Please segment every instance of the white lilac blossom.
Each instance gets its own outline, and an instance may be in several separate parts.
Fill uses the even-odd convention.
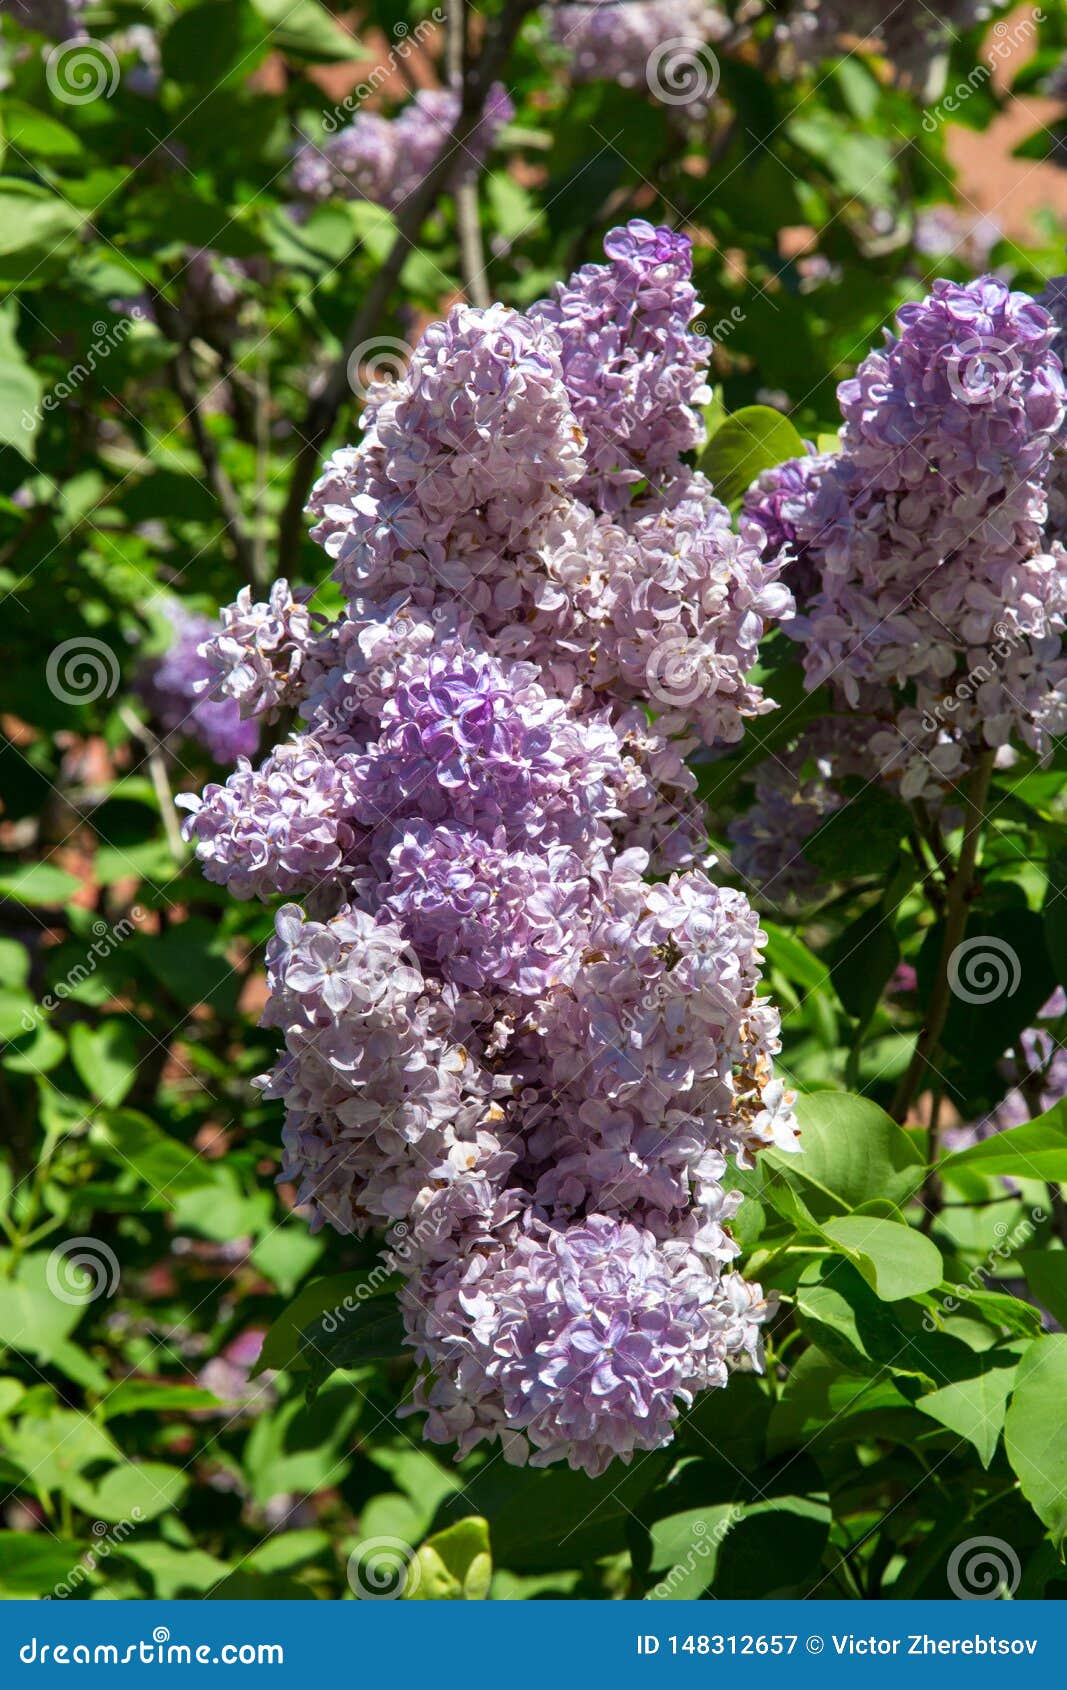
[[[239,758],[254,755],[259,743],[259,726],[253,721],[242,721],[236,704],[212,686],[212,667],[203,655],[202,646],[218,634],[219,624],[207,617],[191,614],[175,601],[164,607],[172,628],[172,643],[162,655],[144,664],[136,680],[137,689],[163,736],[184,737],[198,741],[220,765],[231,765]]]
[[[307,610],[308,589],[291,590],[287,581],[281,577],[272,585],[267,602],[253,602],[251,588],[242,588],[235,602],[222,611],[220,628],[205,639],[200,649],[209,677],[202,684],[204,689],[236,700],[243,718],[263,714],[271,721],[280,709],[296,702],[306,690],[308,659],[313,661],[319,645],[318,630],[326,620]]]
[[[1039,303],[988,275],[964,286],[939,280],[926,300],[901,308],[898,329],[838,390],[844,421],[838,455],[799,461],[799,480],[780,510],[790,526],[781,560],[788,580],[790,554],[800,556],[806,596],[792,631],[801,642],[808,687],[826,682],[849,709],[881,713],[889,697],[895,719],[872,739],[871,751],[881,773],[896,772],[902,796],[938,799],[986,747],[1005,755],[1014,741],[1041,753],[1067,720],[1067,667],[1061,649],[1067,602],[1067,564],[1061,544],[1047,536],[1048,485],[1062,440],[1067,402],[1061,363],[1052,348],[1056,324]],[[756,515],[758,490],[747,508]]]
[[[453,129],[460,111],[459,96],[450,90],[420,90],[395,118],[361,110],[351,124],[318,142],[305,142],[294,160],[292,180],[295,191],[302,200],[315,203],[335,198],[365,199],[394,211],[402,205],[435,164]],[[489,91],[481,119],[458,151],[453,177],[462,178],[479,168],[500,130],[515,113],[506,91],[497,83]]]
[[[759,1365],[763,1294],[724,1269],[733,1259],[728,1163],[796,1144],[790,1096],[774,1073],[779,1017],[759,992],[764,935],[746,897],[712,882],[687,753],[699,740],[722,747],[769,705],[748,677],[765,623],[793,608],[754,523],[735,533],[724,508],[681,455],[701,440],[702,349],[687,327],[696,310],[684,241],[639,222],[608,238],[609,263],[580,273],[552,303],[528,313],[461,306],[425,331],[402,380],[372,390],[361,443],[334,456],[311,497],[316,530],[348,599],[342,616],[324,627],[284,581],[261,606],[243,592],[206,651],[215,685],[259,715],[293,706],[304,724],[257,769],[247,762],[188,804],[186,830],[207,875],[240,897],[284,895],[268,954],[267,1024],[280,1030],[285,1049],[262,1089],[285,1104],[283,1171],[312,1224],[350,1233],[405,1227],[403,1314],[421,1372],[414,1399],[433,1441],[500,1439],[508,1460],[566,1461],[591,1473],[669,1440],[677,1414],[739,1361]],[[595,353],[582,361],[582,322]]]

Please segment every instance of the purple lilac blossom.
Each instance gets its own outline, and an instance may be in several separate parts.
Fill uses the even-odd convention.
[[[319,202],[335,198],[364,199],[394,210],[404,203],[437,160],[459,116],[459,97],[450,90],[420,90],[394,119],[371,112],[359,112],[350,125],[326,137],[321,143],[306,142],[294,160],[292,181],[297,195],[305,201]],[[478,170],[501,128],[512,119],[514,108],[504,89],[497,83],[489,92],[481,120],[458,152],[455,176],[461,178]]]
[[[266,1025],[279,1029],[285,1050],[261,1089],[285,1104],[283,1171],[312,1227],[385,1232],[421,1377],[414,1397],[432,1441],[499,1439],[509,1460],[566,1461],[591,1473],[669,1440],[677,1413],[736,1364],[759,1365],[763,1294],[725,1269],[737,1251],[726,1229],[739,1201],[727,1174],[766,1147],[795,1147],[792,1098],[775,1074],[779,1016],[759,991],[764,934],[744,895],[717,887],[701,865],[708,845],[685,756],[698,739],[724,746],[769,705],[747,677],[764,624],[793,608],[753,523],[734,533],[724,508],[680,455],[701,440],[702,351],[686,328],[696,310],[684,240],[639,222],[608,238],[609,261],[562,290],[580,311],[459,307],[425,332],[402,379],[371,391],[361,443],[334,454],[311,498],[316,530],[348,600],[341,616],[324,628],[283,581],[263,606],[242,594],[208,649],[214,683],[258,715],[295,707],[303,725],[257,769],[247,762],[187,804],[186,832],[207,875],[240,897],[284,895],[269,948]],[[658,481],[645,489],[589,441],[598,409]],[[586,307],[592,340],[614,348],[602,376],[582,364],[579,318]],[[612,274],[626,309],[609,331]]]
[[[563,378],[578,422],[586,436],[587,475],[577,491],[603,502],[609,509],[625,503],[632,486],[646,477],[657,490],[682,454],[703,444],[706,432],[700,408],[712,398],[706,379],[711,342],[690,327],[701,309],[691,282],[693,252],[687,236],[634,219],[605,238],[606,264],[588,264],[556,289],[551,299],[533,307],[530,313],[556,328],[561,343]]]
[[[707,59],[703,78],[701,47],[722,38],[729,30],[729,21],[718,7],[701,0],[596,0],[578,5],[563,2],[550,7],[551,36],[569,53],[571,75],[575,81],[607,80],[654,95],[662,80],[671,103],[698,114],[706,109],[707,80],[713,60]],[[678,53],[673,70],[657,56],[657,49]]]
[[[173,641],[166,652],[143,667],[136,687],[164,736],[184,736],[198,741],[220,765],[231,765],[239,758],[254,755],[259,743],[259,726],[255,723],[242,721],[236,704],[211,689],[212,668],[200,649],[218,633],[218,624],[205,616],[193,615],[176,603],[165,608],[173,630]]]
[[[849,709],[881,713],[888,693],[895,701],[895,720],[871,739],[878,770],[899,775],[901,796],[938,801],[984,746],[1010,757],[1013,740],[1042,754],[1067,721],[1067,667],[1061,649],[1067,602],[1067,564],[1061,544],[1047,536],[1048,484],[1062,440],[1067,403],[1062,366],[1052,347],[1056,325],[1039,303],[988,275],[964,286],[939,280],[926,300],[901,308],[898,329],[838,390],[844,419],[840,453],[805,466],[806,484],[787,503],[795,550],[815,584],[791,630],[802,645],[808,687],[828,683]]]
[[[81,19],[89,0],[8,0],[2,10],[9,11],[17,23],[53,40],[61,42],[86,33]]]

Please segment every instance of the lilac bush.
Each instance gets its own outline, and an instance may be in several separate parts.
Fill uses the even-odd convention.
[[[937,801],[985,748],[1009,758],[1013,744],[1043,752],[1067,721],[1062,633],[1067,612],[1067,572],[1062,544],[1046,527],[1067,406],[1062,366],[1053,346],[1057,325],[1041,304],[988,275],[964,286],[939,280],[926,300],[900,308],[898,329],[838,390],[843,416],[840,452],[797,460],[765,476],[746,504],[798,593],[800,612],[791,630],[801,644],[808,686],[828,683],[844,710],[861,713],[869,722],[872,773],[899,776],[901,795]]]
[[[285,1052],[262,1088],[285,1103],[285,1169],[313,1223],[355,1233],[403,1227],[404,1323],[421,1370],[413,1401],[433,1442],[499,1440],[509,1461],[566,1461],[591,1473],[669,1440],[677,1414],[739,1359],[758,1366],[765,1299],[731,1271],[729,1158],[746,1167],[762,1147],[795,1145],[790,1095],[774,1073],[779,1018],[759,992],[762,932],[746,897],[711,881],[687,751],[730,744],[769,704],[749,675],[764,626],[793,607],[753,522],[737,533],[709,486],[681,457],[702,440],[707,346],[688,327],[696,313],[687,241],[637,220],[607,237],[607,264],[587,267],[530,312],[460,306],[424,332],[404,377],[371,392],[361,444],[335,453],[311,496],[315,530],[348,601],[331,624],[280,580],[264,606],[242,594],[205,650],[214,688],[256,715],[295,705],[303,722],[257,769],[244,759],[228,780],[187,799],[186,831],[206,874],[240,897],[286,896],[269,949],[266,1023],[281,1031]]]

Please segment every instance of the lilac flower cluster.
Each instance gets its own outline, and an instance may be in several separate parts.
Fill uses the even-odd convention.
[[[838,389],[844,421],[840,453],[799,460],[761,479],[745,507],[767,538],[767,553],[794,558],[802,613],[794,623],[810,688],[826,681],[847,707],[872,719],[871,755],[880,772],[899,775],[901,795],[938,801],[984,746],[1007,756],[1013,740],[1041,752],[1067,721],[1067,665],[1062,654],[1067,584],[1063,547],[1045,533],[1050,477],[1062,445],[1067,403],[1062,367],[1052,347],[1056,324],[1041,305],[989,275],[964,286],[940,280],[926,300],[901,308],[898,330]]]
[[[349,125],[317,143],[305,142],[295,157],[292,176],[293,189],[302,201],[315,203],[335,198],[363,199],[393,210],[402,205],[435,164],[459,116],[459,96],[449,89],[419,90],[409,104],[392,120],[376,112],[360,111]],[[490,91],[480,121],[459,152],[455,174],[461,178],[480,167],[500,131],[514,116],[514,108],[504,88],[497,83]]]
[[[267,1023],[281,1031],[286,1049],[263,1089],[285,1102],[284,1167],[313,1223],[353,1232],[390,1228],[408,1334],[421,1370],[411,1410],[426,1413],[426,1436],[468,1448],[498,1438],[509,1461],[565,1459],[590,1473],[669,1440],[677,1414],[736,1361],[759,1364],[763,1296],[733,1273],[727,1162],[795,1144],[790,1095],[774,1075],[778,1014],[759,994],[762,932],[746,897],[711,882],[685,753],[697,738],[724,745],[767,703],[747,676],[765,620],[793,609],[752,525],[739,537],[708,485],[680,456],[701,439],[702,343],[687,330],[695,310],[686,241],[637,221],[608,238],[608,264],[588,267],[530,313],[460,306],[424,333],[403,379],[373,390],[361,444],[332,458],[311,499],[320,539],[348,598],[343,616],[326,627],[283,582],[263,607],[242,596],[207,649],[215,685],[258,712],[296,704],[304,724],[256,770],[245,760],[226,782],[189,799],[186,829],[207,874],[240,897],[286,895],[269,949]]]
[[[85,33],[81,18],[89,0],[11,0],[3,9],[10,12],[17,23],[55,41],[64,41]]]
[[[569,4],[564,0],[549,9],[551,37],[568,52],[572,79],[579,82],[602,79],[653,94],[662,93],[670,104],[683,106],[688,112],[699,112],[706,107],[710,58],[702,63],[701,48],[724,37],[731,26],[722,9],[704,0],[584,0],[583,4]]]
[[[878,0],[794,0],[776,25],[776,37],[783,54],[784,66],[816,62],[844,50],[847,44],[862,41],[879,41],[887,61],[902,82],[935,100],[938,96],[937,86],[930,82],[951,43],[992,11],[988,0],[946,0],[933,11],[920,0],[899,0],[890,8]]]
[[[201,653],[201,646],[216,637],[219,626],[207,617],[190,614],[176,600],[165,607],[173,632],[172,643],[163,655],[142,666],[135,685],[163,736],[195,738],[218,764],[228,766],[255,753],[259,743],[259,726],[253,721],[242,721],[237,705],[212,688],[212,666]]]

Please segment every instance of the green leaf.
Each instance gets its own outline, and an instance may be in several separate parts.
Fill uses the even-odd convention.
[[[96,1029],[83,1022],[75,1023],[70,1032],[70,1053],[76,1070],[89,1091],[98,1101],[110,1107],[117,1107],[128,1093],[136,1077],[140,1048],[139,1030],[133,1021],[114,1018],[103,1021]]]
[[[74,876],[46,862],[39,862],[0,874],[0,895],[31,906],[58,907],[68,903],[80,887],[81,882]]]
[[[865,1027],[873,1015],[885,986],[900,960],[900,948],[894,930],[892,917],[879,902],[844,929],[834,946],[831,959],[831,980],[846,1011]]]
[[[282,1493],[295,1492],[306,1495],[342,1484],[350,1466],[351,1433],[363,1407],[363,1398],[347,1384],[322,1391],[312,1403],[306,1404],[296,1397],[272,1413],[259,1415],[245,1444],[243,1463],[255,1500],[263,1506]]]
[[[45,1597],[58,1585],[63,1584],[78,1564],[83,1553],[83,1546],[57,1538],[46,1532],[28,1533],[0,1530],[0,1590],[12,1598]]]
[[[887,1302],[923,1294],[938,1285],[943,1277],[944,1265],[939,1251],[932,1241],[914,1228],[899,1222],[868,1215],[851,1215],[824,1222],[822,1229],[824,1235],[841,1248],[880,1297]]]
[[[0,1344],[37,1356],[42,1361],[51,1361],[57,1349],[79,1323],[85,1305],[77,1298],[70,1302],[56,1293],[57,1275],[51,1251],[39,1251],[23,1256],[16,1267],[14,1277],[0,1276]]]
[[[828,881],[866,876],[887,876],[898,856],[900,844],[910,825],[907,809],[897,798],[879,788],[869,786],[847,799],[846,803],[826,817],[815,832],[804,843],[804,857],[817,866]]]
[[[268,50],[267,37],[255,12],[245,0],[202,0],[202,2],[179,14],[162,40],[162,61],[164,74],[176,81],[214,89],[238,75],[247,76]]]
[[[1042,918],[1028,909],[1013,906],[989,913],[975,912],[968,919],[965,935],[956,954],[951,1005],[940,1042],[944,1050],[978,1075],[991,1076],[998,1060],[1023,1029],[1031,1025],[1056,985],[1055,973],[1046,948]],[[918,957],[919,985],[926,1002],[942,948],[943,925],[939,924],[929,931]]]
[[[120,1555],[141,1570],[150,1581],[155,1595],[162,1600],[172,1600],[186,1594],[202,1596],[225,1579],[230,1570],[226,1563],[198,1549],[179,1549],[166,1542],[141,1540],[137,1534],[122,1543]]]
[[[702,451],[698,467],[712,482],[716,496],[725,504],[731,505],[739,501],[762,471],[804,454],[804,443],[793,424],[780,412],[768,406],[756,405],[742,408],[727,418]]]
[[[1022,1492],[1048,1531],[1056,1548],[1060,1549],[1067,1534],[1067,1446],[1063,1433],[1064,1404],[1067,1399],[1067,1334],[1047,1334],[1033,1340],[1020,1358],[1014,1391],[1005,1424],[1005,1447],[1010,1465],[1018,1478]]]
[[[1067,1327],[1067,1250],[1038,1250],[1019,1251],[1017,1259],[1027,1283],[1037,1302],[1052,1315],[1060,1326]]]
[[[947,1174],[958,1168],[973,1168],[986,1175],[1009,1176],[1057,1182],[1067,1180],[1067,1099],[1037,1118],[1018,1127],[1006,1130],[964,1150],[951,1154],[939,1165]]]
[[[64,262],[70,243],[84,221],[81,213],[53,192],[30,182],[8,177],[0,177],[0,279],[22,284],[43,281]]]
[[[252,1378],[266,1370],[307,1371],[311,1345],[306,1334],[319,1326],[325,1339],[336,1333],[347,1307],[358,1308],[391,1289],[392,1282],[386,1275],[369,1275],[342,1274],[320,1279],[303,1288],[270,1326],[252,1374]],[[325,1323],[318,1319],[326,1315]]]
[[[917,1398],[915,1404],[916,1409],[973,1443],[984,1468],[988,1468],[996,1449],[1004,1423],[1007,1403],[1016,1378],[1017,1356],[1001,1351],[992,1351],[982,1355],[980,1370],[973,1378],[956,1381]]]
[[[0,122],[5,140],[20,152],[60,162],[74,160],[82,155],[83,147],[77,136],[68,128],[53,117],[19,100],[6,98],[0,104]]]
[[[272,1226],[256,1244],[251,1253],[251,1260],[255,1267],[276,1285],[284,1297],[290,1297],[300,1282],[322,1254],[325,1246],[320,1237],[310,1235],[303,1224],[295,1223],[290,1225]]]
[[[80,1479],[69,1487],[72,1498],[85,1512],[111,1524],[127,1520],[138,1522],[151,1520],[178,1506],[188,1487],[188,1477],[177,1468],[158,1462],[147,1461],[138,1463],[129,1462],[112,1468],[97,1484],[91,1485]]]
[[[1042,913],[1046,946],[1059,984],[1067,984],[1067,851],[1057,850],[1052,853],[1047,872],[1047,890]]]
[[[320,1383],[336,1370],[353,1370],[373,1361],[396,1359],[410,1353],[405,1347],[405,1328],[395,1297],[374,1295],[365,1301],[341,1305],[334,1313],[313,1320],[302,1336],[306,1346],[313,1385]]]
[[[404,1599],[435,1600],[483,1600],[487,1597],[492,1576],[492,1565],[488,1522],[479,1516],[468,1516],[426,1540],[418,1549],[408,1569],[403,1591]]]
[[[92,1123],[91,1139],[118,1167],[135,1173],[158,1199],[169,1206],[180,1193],[216,1183],[220,1172],[187,1147],[165,1133],[144,1115],[130,1109],[116,1109],[108,1112],[104,1120]]]
[[[843,194],[868,206],[887,208],[897,201],[897,173],[894,160],[894,145],[890,139],[864,130],[854,122],[825,108],[815,106],[806,101],[802,113],[790,119],[786,129],[788,139],[822,167]]]
[[[253,0],[254,9],[270,26],[270,41],[272,46],[289,56],[315,63],[349,61],[362,56],[359,43],[339,26],[315,0],[258,0]]]
[[[188,1415],[191,1411],[216,1409],[222,1405],[211,1391],[197,1387],[144,1380],[127,1380],[109,1390],[99,1409],[100,1416],[106,1420],[140,1412],[159,1414],[169,1410]]]
[[[899,1209],[921,1188],[924,1172],[923,1158],[908,1135],[881,1109],[868,1099],[846,1093],[820,1092],[799,1098],[797,1107],[801,1149],[799,1156],[770,1151],[765,1158],[791,1182],[799,1180],[818,1189],[806,1197],[814,1213],[821,1217],[833,1211],[852,1210],[875,1198]]]

